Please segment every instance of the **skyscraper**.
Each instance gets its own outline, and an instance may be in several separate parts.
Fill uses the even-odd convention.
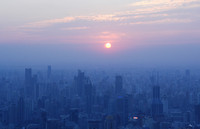
[[[18,113],[17,111],[18,114],[17,115],[18,123],[21,124],[24,122],[25,116],[25,105],[24,98],[22,97],[20,97],[18,101],[18,105],[17,109]]]
[[[47,78],[50,79],[51,75],[51,65],[48,65],[47,70]]]
[[[163,112],[166,116],[168,113],[168,100],[167,95],[165,95],[162,97],[163,108]]]
[[[83,72],[79,70],[78,71],[78,76],[75,76],[74,78],[75,82],[75,86],[77,94],[81,97],[83,96],[84,90],[84,83],[85,79],[84,72]]]
[[[26,68],[25,71],[25,83],[26,85],[30,85],[32,81],[32,69],[30,68]]]
[[[88,120],[88,129],[102,129],[102,121],[100,120]]]
[[[32,99],[37,99],[35,98],[39,97],[39,87],[37,83],[37,77],[38,79],[37,75],[32,75],[32,69],[30,68],[26,68],[25,71],[25,91],[26,97],[30,97]]]
[[[70,109],[69,113],[69,117],[70,121],[75,122],[77,124],[78,124],[79,116],[78,118],[79,114],[79,110],[75,108],[71,108],[73,109]]]
[[[161,116],[163,113],[163,105],[160,99],[160,87],[158,86],[153,86],[153,94],[152,109],[152,114],[153,118],[155,118],[156,120],[156,118]]]
[[[33,93],[33,88],[32,84],[33,86],[32,81],[32,69],[30,68],[26,68],[25,71],[25,93],[27,97],[29,97],[33,96],[32,91]]]
[[[86,105],[86,111],[89,115],[91,113],[92,109],[92,96],[93,98],[92,94],[93,96],[92,92],[93,94],[93,89],[92,84],[89,78],[88,78],[85,85],[84,84],[84,88],[85,94],[84,94]]]
[[[128,122],[128,96],[127,95],[125,96],[118,96],[116,100],[116,112],[118,115],[120,120],[119,121],[117,124],[120,126],[122,126],[123,124],[123,126],[127,124]]]
[[[160,99],[160,87],[158,86],[154,86],[153,89],[153,99]]]
[[[109,115],[105,118],[104,127],[106,129],[116,129],[117,128],[116,125],[117,125],[115,116],[113,115]]]
[[[200,104],[194,106],[195,118],[195,122],[199,124],[200,124]]]

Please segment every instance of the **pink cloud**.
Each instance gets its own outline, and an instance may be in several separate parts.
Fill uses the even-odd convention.
[[[85,30],[90,28],[88,27],[85,26],[81,27],[71,27],[65,28],[61,28],[61,30]]]

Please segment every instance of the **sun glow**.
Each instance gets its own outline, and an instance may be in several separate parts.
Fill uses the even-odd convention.
[[[105,46],[107,48],[111,48],[111,43],[106,43]]]

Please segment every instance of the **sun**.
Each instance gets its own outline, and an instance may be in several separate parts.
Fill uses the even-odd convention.
[[[105,46],[107,48],[111,48],[111,43],[106,43]]]

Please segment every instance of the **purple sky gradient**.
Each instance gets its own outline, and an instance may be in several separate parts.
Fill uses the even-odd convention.
[[[171,58],[168,62],[178,65],[175,61],[188,52],[188,57],[182,60],[182,64],[194,65],[199,63],[200,61],[191,59],[198,55],[196,48],[199,48],[200,44],[200,0],[154,0],[123,0],[107,0],[95,1],[85,0],[84,2],[80,0],[71,1],[67,0],[60,0],[59,2],[55,0],[34,0],[29,1],[25,0],[15,0],[11,1],[2,1],[0,5],[0,15],[1,19],[0,24],[0,49],[1,59],[7,64],[13,63],[22,64],[31,59],[21,58],[28,48],[30,56],[34,61],[27,64],[29,64],[41,62],[42,58],[33,56],[37,48],[40,54],[47,58],[51,55],[53,60],[44,60],[43,64],[48,63],[55,63],[54,61],[62,63],[61,59],[66,56],[70,62],[78,63],[74,60],[81,60],[86,64],[90,64],[91,58],[95,63],[110,61],[110,58],[115,59],[115,65],[119,59],[122,62],[130,62],[131,58],[126,56],[133,56],[133,60],[138,58],[138,65],[146,63],[150,58],[154,59],[154,62],[163,62],[161,58],[167,55],[170,57],[171,53],[175,55],[173,61]],[[103,47],[106,42],[110,42],[112,44],[112,48],[108,50]],[[153,51],[157,51],[157,54],[161,56],[157,59],[155,54],[151,54],[148,58],[148,52],[152,53]],[[62,49],[60,54],[57,54],[58,48],[67,47]],[[166,46],[165,54],[163,55],[162,51],[158,52],[161,49],[165,48]],[[90,58],[85,60],[81,59],[80,55]],[[54,48],[54,54],[52,54],[50,50]],[[171,52],[170,48],[177,48]],[[18,53],[18,48],[23,52]],[[33,49],[28,47],[35,46]],[[137,52],[138,57],[134,56]],[[191,51],[186,49],[190,47]],[[58,60],[55,59],[59,56]],[[19,55],[16,55],[16,51]],[[181,55],[177,53],[183,53]],[[177,49],[182,48],[183,50]],[[50,53],[45,53],[45,51]]]

